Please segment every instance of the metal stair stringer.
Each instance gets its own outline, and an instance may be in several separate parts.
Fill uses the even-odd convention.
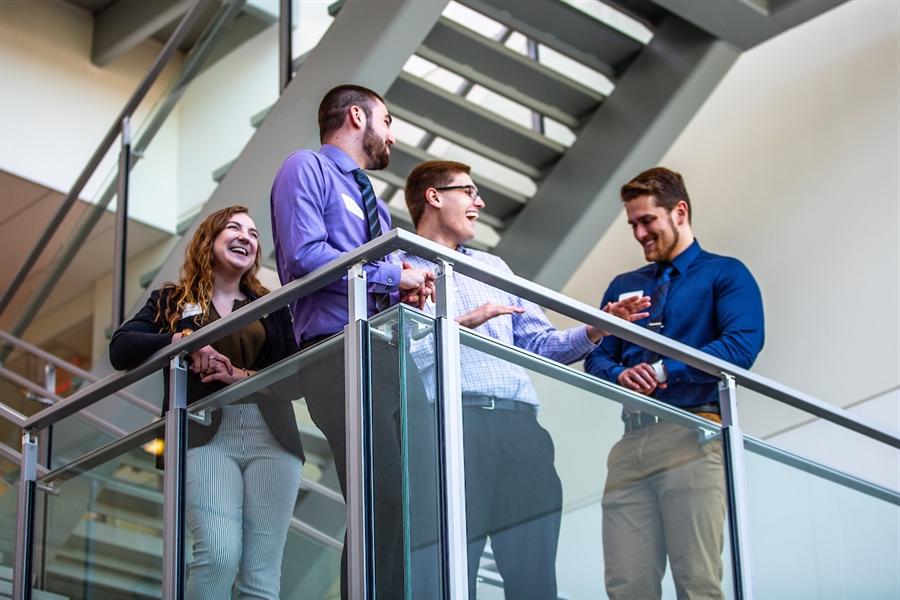
[[[586,122],[576,140],[540,185],[538,191],[511,223],[495,250],[518,275],[555,289],[562,287],[620,212],[619,187],[637,173],[657,163],[738,58],[738,50],[674,15],[668,15],[659,26],[652,40],[623,73],[614,91]]]
[[[385,92],[400,73],[404,64],[439,19],[447,1],[421,2],[414,0],[402,0],[378,3],[378,10],[373,10],[372,3],[359,0],[348,0],[330,28],[317,46],[312,50],[293,80],[269,112],[240,155],[154,277],[147,290],[157,289],[163,282],[176,278],[187,243],[196,226],[211,212],[236,203],[244,204],[257,219],[264,257],[271,254],[273,245],[269,218],[269,192],[275,171],[290,153],[301,148],[318,147],[317,108],[321,97],[335,85],[347,82],[363,85],[381,93]],[[135,305],[139,306],[146,301],[147,291]]]

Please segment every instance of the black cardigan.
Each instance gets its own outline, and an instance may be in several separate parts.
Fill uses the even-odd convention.
[[[172,333],[168,331],[168,325],[157,320],[156,313],[161,291],[153,292],[144,307],[132,318],[115,331],[110,342],[109,353],[112,366],[118,370],[134,368],[153,354],[171,343]],[[253,365],[247,367],[257,371],[276,363],[298,351],[293,334],[290,312],[286,306],[260,320],[265,330],[265,341]],[[258,404],[263,417],[276,440],[287,450],[305,460],[304,454],[291,403],[285,399],[268,401],[262,396]],[[188,447],[200,446],[210,442],[222,422],[222,411],[214,410],[211,414],[211,423],[208,427],[190,420],[188,428]],[[188,403],[194,402],[227,386],[222,382],[203,383],[198,374],[188,370],[187,391]],[[185,329],[199,329],[191,316],[177,321],[176,332]],[[168,405],[168,385],[165,387],[162,414],[166,412]],[[289,393],[289,389],[297,386],[279,386],[279,392]],[[165,373],[168,380],[168,368]]]

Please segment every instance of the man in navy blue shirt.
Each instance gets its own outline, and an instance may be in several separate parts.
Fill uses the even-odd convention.
[[[610,599],[659,599],[668,555],[678,598],[724,599],[721,587],[723,536],[726,502],[720,441],[701,443],[695,430],[657,419],[650,414],[624,411],[625,435],[610,452],[603,502],[603,533],[606,587]],[[737,259],[712,254],[701,249],[692,232],[690,201],[681,174],[659,167],[643,172],[621,188],[621,196],[633,234],[651,265],[617,276],[608,287],[600,306],[634,295],[651,295],[650,317],[636,323],[743,368],[750,368],[764,343],[761,292],[748,269]],[[587,372],[714,421],[719,421],[717,378],[618,338],[607,336],[584,363]]]

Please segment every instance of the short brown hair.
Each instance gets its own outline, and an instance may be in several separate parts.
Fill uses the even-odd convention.
[[[682,175],[664,167],[655,167],[642,172],[622,187],[620,192],[622,201],[627,202],[641,196],[649,195],[654,197],[656,205],[666,208],[668,212],[672,211],[678,203],[683,200],[687,205],[688,223],[691,219],[691,204]]]
[[[386,104],[381,96],[372,90],[361,86],[349,84],[343,84],[333,88],[325,94],[318,108],[318,122],[321,142],[323,142],[327,135],[337,130],[343,125],[347,111],[352,105],[360,106],[366,115],[367,119],[371,119],[373,100]]]
[[[425,193],[429,188],[445,186],[450,183],[454,175],[461,173],[469,174],[471,170],[469,166],[463,163],[452,161],[427,161],[416,166],[407,178],[405,189],[405,199],[413,224],[416,228],[425,210],[426,202]]]

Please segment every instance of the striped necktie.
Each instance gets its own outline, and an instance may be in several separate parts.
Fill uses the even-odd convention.
[[[378,214],[377,202],[372,184],[366,174],[360,169],[353,170],[353,175],[359,187],[364,205],[369,232],[369,240],[373,240],[383,234]]]
[[[651,300],[650,314],[648,318],[648,328],[655,332],[660,332],[663,328],[663,317],[665,306],[670,288],[672,275],[674,271],[674,266],[668,262],[661,265],[661,271],[657,279]]]
[[[663,333],[664,323],[664,311],[671,284],[671,278],[674,271],[674,266],[669,263],[661,263],[659,267],[659,272],[651,299],[650,315],[648,316],[647,327],[652,331],[658,333]],[[660,358],[659,354],[644,348],[644,362],[652,363]]]
[[[372,184],[366,174],[360,169],[356,169],[352,173],[359,187],[365,209],[370,241],[378,237],[383,233],[380,220],[378,214],[377,202]],[[390,306],[390,298],[388,294],[380,293],[373,293],[376,305],[377,311],[380,312]]]

